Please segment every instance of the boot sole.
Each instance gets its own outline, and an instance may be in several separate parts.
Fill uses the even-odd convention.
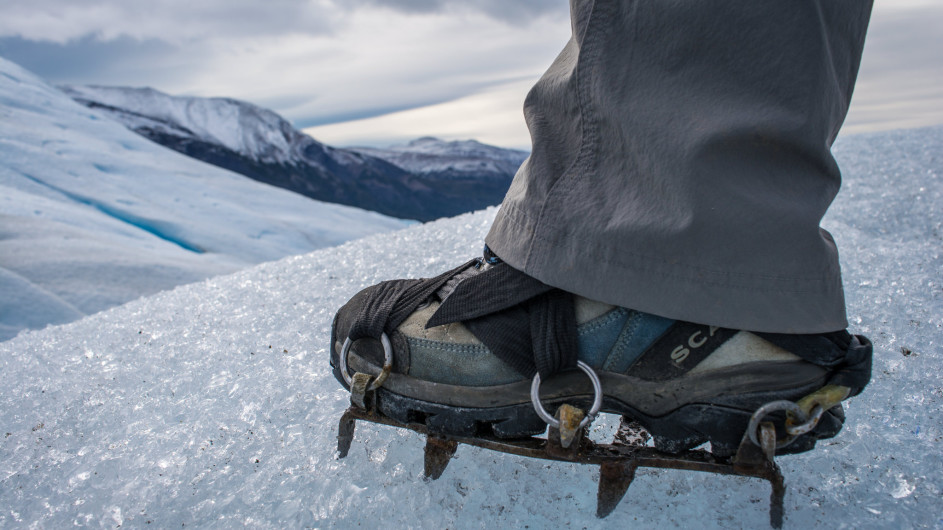
[[[829,376],[825,369],[806,363],[755,363],[665,382],[652,382],[608,372],[598,372],[605,393],[601,411],[621,415],[638,422],[652,435],[656,449],[677,454],[710,441],[714,455],[726,457],[736,452],[753,412],[763,404],[782,399],[795,401],[822,387]],[[547,426],[537,415],[530,400],[530,380],[490,387],[470,387],[435,383],[393,373],[377,392],[377,407],[381,413],[399,422],[423,424],[432,433],[468,437],[522,438],[544,432]],[[580,372],[558,374],[541,385],[541,402],[551,414],[563,402],[588,410],[593,397],[589,380]],[[843,408],[839,405],[825,413],[816,428],[779,450],[777,454],[801,453],[813,449],[817,440],[833,437],[840,431],[844,420]],[[378,373],[380,369],[357,355],[352,349],[348,361],[354,371]],[[335,378],[347,388],[336,362],[337,350],[335,346],[331,359]],[[770,416],[776,425],[783,425],[783,416]]]

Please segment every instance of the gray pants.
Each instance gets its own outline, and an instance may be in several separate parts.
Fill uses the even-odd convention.
[[[829,151],[849,106],[871,9],[871,0],[571,0],[573,37],[527,97],[524,109],[534,149],[516,176],[485,242],[505,261],[541,281],[582,296],[675,319],[739,329],[786,333],[820,333],[847,327],[838,254],[832,236],[818,225],[840,186],[840,172]]]

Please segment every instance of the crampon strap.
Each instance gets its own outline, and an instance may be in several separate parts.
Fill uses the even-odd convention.
[[[426,325],[427,328],[460,321],[499,358],[527,378],[539,372],[543,378],[565,369],[576,368],[578,351],[576,322],[572,294],[547,285],[509,266],[486,249],[485,257],[473,260],[433,278],[389,281],[378,284],[364,301],[348,333],[351,342],[366,337],[378,338],[384,333],[390,334],[422,304],[437,296],[445,299]]]
[[[433,278],[420,279],[393,280],[380,283],[362,305],[348,333],[348,338],[352,341],[368,337],[378,339],[384,332],[390,334],[424,302],[431,298],[448,280],[460,272],[477,263],[477,260],[472,260],[460,266]]]
[[[861,392],[870,380],[873,350],[871,342],[864,336],[851,334],[845,330],[828,333],[799,335],[754,332],[760,337],[794,354],[811,363],[832,369],[832,376],[827,383],[851,388],[851,397]]]
[[[576,368],[578,351],[576,322],[572,294],[547,285],[511,267],[503,262],[491,260],[492,266],[460,282],[445,299],[427,324],[427,328],[454,322],[462,322],[493,354],[526,377],[531,378],[536,373],[546,377],[562,370]]]

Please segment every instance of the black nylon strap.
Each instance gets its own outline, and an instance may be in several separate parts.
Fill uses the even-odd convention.
[[[553,289],[555,289],[503,263],[500,263],[459,283],[447,297],[426,325],[427,328],[454,322],[464,321],[480,317],[507,309]]]
[[[530,326],[536,370],[544,377],[562,370],[576,367],[578,356],[578,334],[572,294],[558,289],[554,289],[529,301],[528,306],[530,313]]]
[[[530,377],[539,372],[543,378],[567,368],[575,368],[578,354],[577,331],[572,295],[547,285],[503,263],[498,264],[459,283],[446,298],[427,324],[427,328],[454,322],[464,322],[468,329],[498,357],[524,376]]]
[[[517,306],[500,312],[464,322],[466,326],[493,354],[506,363],[513,369],[526,377],[532,377],[536,370],[536,365],[533,356],[533,343],[530,335],[529,316],[523,306]]]
[[[396,280],[387,281],[377,285],[361,307],[347,335],[353,341],[366,337],[379,338],[383,332],[391,333],[423,302],[429,299],[449,278],[475,264],[478,260],[472,260],[460,266],[430,279]]]
[[[835,370],[828,383],[850,387],[853,395],[860,393],[870,380],[873,352],[873,346],[866,337],[851,334],[845,330],[835,332],[811,335],[794,335],[756,332],[755,334],[772,343],[795,354],[808,362]]]

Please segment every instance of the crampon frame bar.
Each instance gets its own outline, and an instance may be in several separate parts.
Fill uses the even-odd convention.
[[[612,442],[607,444],[593,442],[584,435],[585,428],[575,428],[582,421],[582,411],[577,411],[574,418],[567,405],[560,406],[556,416],[560,421],[560,427],[550,427],[545,438],[500,439],[492,436],[466,437],[431,433],[424,424],[399,422],[377,412],[372,396],[362,396],[368,398],[351,405],[341,417],[338,432],[338,458],[347,457],[351,446],[357,421],[361,421],[407,429],[426,436],[425,453],[425,476],[432,481],[441,477],[460,444],[531,458],[598,466],[600,474],[597,497],[597,517],[607,517],[619,504],[634,479],[638,468],[676,469],[764,479],[771,484],[769,517],[772,528],[781,528],[783,523],[785,486],[783,476],[773,458],[776,448],[776,433],[772,422],[760,423],[756,436],[759,446],[745,434],[735,456],[725,458],[718,457],[705,450],[690,450],[677,454],[666,453],[647,445],[650,435],[637,423],[623,416]]]

